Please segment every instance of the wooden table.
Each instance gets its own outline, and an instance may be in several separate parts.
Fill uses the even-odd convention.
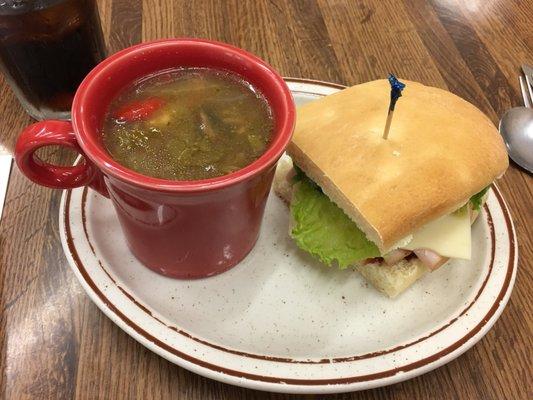
[[[401,77],[448,89],[477,105],[496,123],[506,109],[522,104],[518,84],[519,65],[525,62],[533,64],[533,3],[529,1],[428,1],[345,1],[237,0],[231,1],[103,0],[99,2],[104,32],[110,53],[141,41],[174,36],[191,36],[215,39],[231,43],[259,55],[286,76],[312,78],[351,85],[383,77],[391,70]],[[0,227],[0,389],[4,399],[98,399],[238,399],[292,398],[234,387],[200,377],[170,363],[144,348],[117,327],[92,304],[71,272],[61,249],[58,230],[58,210],[61,193],[31,184],[13,167],[4,215]],[[518,233],[520,266],[513,295],[502,317],[482,341],[464,355],[445,366],[418,378],[389,387],[337,397],[379,399],[447,398],[520,399],[533,398],[532,350],[533,178],[513,164],[499,184],[509,204]],[[0,141],[12,149],[18,132],[31,121],[2,79],[0,105]],[[51,162],[72,162],[73,155],[58,149],[48,149],[46,155]]]

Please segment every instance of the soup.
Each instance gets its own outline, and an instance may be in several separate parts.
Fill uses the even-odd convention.
[[[185,68],[163,72],[143,79],[125,90],[112,101],[103,126],[103,143],[113,159],[124,166],[144,175],[171,180],[195,180],[217,177],[233,172],[250,164],[264,153],[271,139],[273,128],[273,120],[271,111],[266,100],[260,92],[241,78],[229,72],[202,68]]]

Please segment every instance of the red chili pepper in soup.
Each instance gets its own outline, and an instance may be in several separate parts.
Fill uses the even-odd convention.
[[[161,98],[152,97],[143,100],[135,101],[129,103],[121,107],[115,111],[114,115],[116,119],[121,120],[128,122],[139,120],[142,120],[148,117],[163,106],[164,102]]]

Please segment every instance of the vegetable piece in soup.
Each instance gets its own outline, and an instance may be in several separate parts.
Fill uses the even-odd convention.
[[[217,177],[233,172],[250,164],[262,155],[269,145],[273,129],[273,118],[268,103],[259,91],[239,77],[228,72],[201,68],[185,68],[160,73],[146,78],[128,88],[112,101],[103,128],[103,142],[112,158],[129,169],[148,176],[172,180],[196,180]]]

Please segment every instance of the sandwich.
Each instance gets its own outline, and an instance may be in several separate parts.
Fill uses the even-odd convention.
[[[290,207],[289,233],[299,247],[327,265],[342,268],[354,268],[379,291],[392,298],[396,297],[428,272],[436,270],[451,259],[471,259],[471,225],[478,215],[493,181],[502,176],[508,166],[508,159],[502,139],[492,122],[476,107],[450,92],[409,81],[396,107],[388,139],[382,137],[388,106],[389,84],[387,80],[377,80],[351,87],[299,107],[294,135],[285,155],[279,162],[274,180],[274,190]]]

